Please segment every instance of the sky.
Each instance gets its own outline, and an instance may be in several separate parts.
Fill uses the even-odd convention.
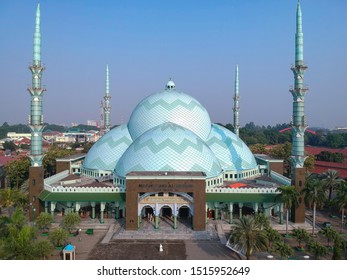
[[[111,125],[127,122],[135,106],[144,98],[151,94],[162,91],[170,77],[175,82],[177,90],[193,96],[208,110],[212,122],[225,124],[233,122],[233,104],[235,69],[239,65],[240,122],[242,126],[252,121],[258,125],[272,125],[291,122],[293,98],[289,90],[294,81],[290,68],[294,61],[295,17],[297,0],[112,0],[41,0],[41,19],[42,61],[45,65],[42,81],[47,90],[43,99],[44,122],[70,126],[72,122],[86,124],[87,120],[99,120],[100,106],[105,90],[106,65],[109,64],[111,103]],[[304,103],[309,127],[347,127],[346,92],[347,62],[347,0],[301,0],[304,38],[304,60],[308,67],[304,80],[309,89]],[[30,106],[30,96],[27,90],[31,83],[31,74],[28,67],[32,62],[33,40],[37,0],[0,0],[0,62],[0,124],[6,121],[10,124],[27,123]]]

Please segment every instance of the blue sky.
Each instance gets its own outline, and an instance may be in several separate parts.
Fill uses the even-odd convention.
[[[44,122],[69,125],[73,122],[84,123],[89,119],[99,120],[99,106],[105,90],[105,67],[109,63],[111,100],[111,125],[127,121],[137,103],[150,94],[162,90],[170,77],[174,80],[177,89],[193,96],[206,107],[213,122],[233,123],[234,68],[239,64],[241,126],[251,121],[261,125],[274,125],[278,123],[290,122],[292,113],[292,98],[289,89],[293,82],[293,75],[289,68],[294,61],[294,49],[296,0],[170,0],[148,0],[144,1],[122,0],[41,0],[42,61],[47,66],[43,76],[43,83],[47,89],[44,98]],[[321,126],[331,128],[337,126],[347,126],[346,94],[347,58],[347,16],[347,0],[301,0],[303,15],[304,47],[304,59],[309,68],[305,76],[305,83],[310,90],[306,97],[306,113],[309,126]],[[0,0],[0,29],[1,43],[0,94],[1,98],[0,123],[26,123],[30,104],[30,97],[26,89],[31,84],[31,75],[27,65],[31,64],[35,15],[37,0]]]

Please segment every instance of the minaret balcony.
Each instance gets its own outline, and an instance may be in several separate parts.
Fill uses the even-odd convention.
[[[303,61],[298,64],[292,65],[291,64],[291,68],[290,68],[293,72],[300,73],[305,72],[303,71],[307,70],[308,67]]]
[[[297,95],[301,95],[301,96],[306,94],[307,93],[309,89],[307,87],[303,87],[297,88],[291,87],[289,91],[296,97]]]

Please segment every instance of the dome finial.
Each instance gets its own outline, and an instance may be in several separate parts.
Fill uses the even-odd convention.
[[[171,76],[167,84],[166,85],[166,90],[174,90],[175,88],[175,83],[172,81]]]

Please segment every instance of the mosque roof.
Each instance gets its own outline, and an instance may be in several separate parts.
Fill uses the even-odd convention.
[[[89,169],[102,170],[106,170],[113,171],[119,159],[130,145],[133,141],[130,135],[126,123],[111,130],[107,133],[100,139],[94,144],[88,153],[83,163],[83,168]]]
[[[150,129],[165,122],[169,122],[177,124],[190,130],[200,137],[201,139],[206,140],[209,134],[211,123],[209,115],[206,109],[194,98],[184,93],[176,91],[174,83],[171,80],[164,91],[151,95],[142,100],[135,108],[131,115],[128,126],[130,134],[134,140]]]
[[[134,142],[126,151],[117,163],[115,170],[117,175],[125,177],[129,172],[138,171],[197,171],[204,172],[207,178],[218,176],[222,171],[218,160],[211,150],[200,137],[191,131],[177,124],[166,122],[147,131],[137,138]]]
[[[88,169],[114,171],[116,175],[124,177],[130,172],[152,171],[195,172],[204,172],[207,178],[219,176],[223,171],[239,171],[257,168],[257,164],[253,155],[245,143],[237,136],[227,129],[219,125],[211,123],[207,110],[194,98],[184,93],[177,91],[174,82],[169,80],[164,91],[150,95],[141,101],[135,108],[131,115],[129,122],[113,129],[101,138],[91,149],[84,160],[83,168]]]

